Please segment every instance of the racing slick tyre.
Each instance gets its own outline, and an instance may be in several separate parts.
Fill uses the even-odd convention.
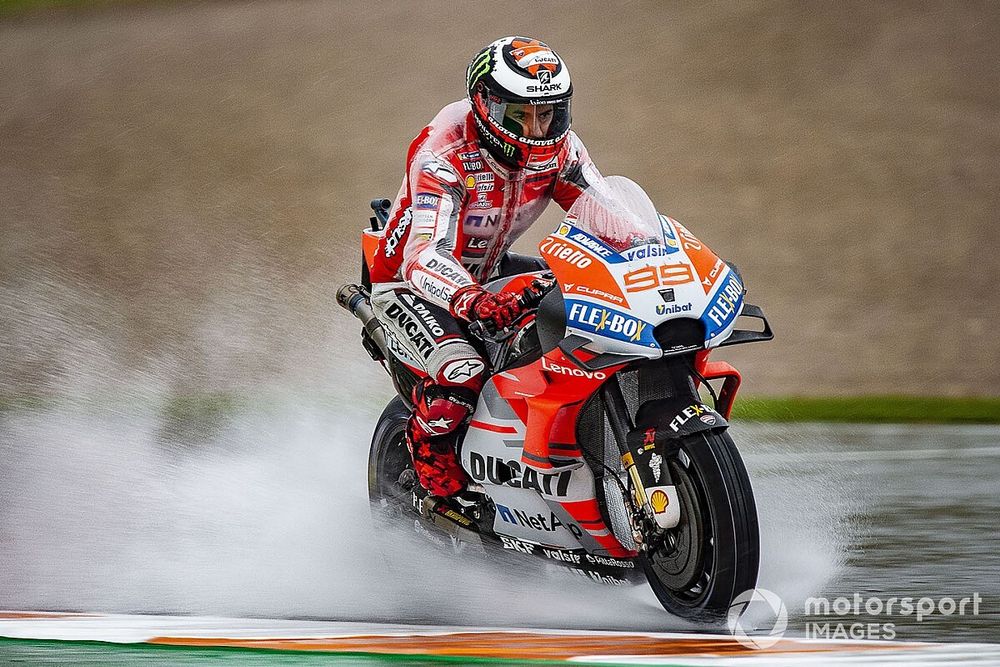
[[[663,607],[669,612],[683,618],[713,625],[723,622],[734,598],[756,585],[759,562],[759,532],[755,502],[746,468],[730,436],[724,431],[706,431],[690,435],[679,442],[679,450],[668,462],[671,475],[678,492],[681,516],[678,526],[669,532],[666,540],[654,551],[642,554],[640,560],[650,586]]]

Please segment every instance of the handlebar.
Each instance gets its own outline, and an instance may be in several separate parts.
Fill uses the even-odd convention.
[[[544,281],[535,279],[531,286],[525,288],[517,297],[518,302],[523,312],[506,328],[498,331],[491,320],[476,320],[470,323],[467,328],[469,334],[481,340],[503,340],[511,335],[514,325],[520,322],[530,311],[535,310],[546,295],[559,285],[554,279]],[[497,336],[499,332],[503,336]]]

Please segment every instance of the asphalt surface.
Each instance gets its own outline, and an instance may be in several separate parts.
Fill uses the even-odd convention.
[[[0,558],[6,575],[0,579],[0,606],[13,609],[200,614],[265,618],[303,618],[510,627],[683,631],[690,627],[663,614],[647,589],[609,589],[557,575],[528,580],[518,571],[477,562],[443,562],[439,553],[404,532],[387,538],[399,547],[384,553],[370,526],[365,488],[365,440],[374,415],[304,405],[301,401],[263,413],[235,413],[188,420],[206,438],[195,444],[170,429],[170,420],[132,414],[6,413],[0,432]],[[1000,463],[1000,431],[995,427],[893,427],[806,425],[738,425],[733,429],[751,473],[761,517],[762,559],[759,585],[781,596],[789,613],[789,632],[805,636],[813,621],[891,623],[899,640],[996,641],[999,551],[994,519],[999,508],[995,479]],[[807,597],[855,597],[862,598],[982,598],[977,614],[932,614],[918,622],[914,615],[853,613],[821,620],[807,613]]]
[[[1000,311],[997,254],[1000,46],[998,5],[915,3],[739,6],[671,3],[475,5],[475,22],[445,2],[420,6],[273,2],[160,5],[35,14],[0,21],[0,369],[0,607],[590,628],[676,629],[648,593],[531,582],[472,564],[448,570],[418,549],[401,565],[381,558],[367,522],[364,464],[371,424],[389,395],[388,383],[357,345],[357,325],[332,305],[337,286],[356,277],[356,231],[365,223],[367,199],[396,191],[406,144],[439,106],[460,96],[465,60],[484,43],[506,32],[535,32],[571,61],[577,86],[575,125],[605,174],[624,173],[645,186],[659,206],[739,265],[779,335],[775,342],[720,354],[744,370],[748,391],[771,394],[995,394],[1000,386],[1000,343],[989,316]],[[897,639],[998,641],[997,428],[786,426],[736,427],[760,501],[764,552],[760,583],[786,600],[792,632],[807,632],[806,597],[983,597],[979,615],[893,616]],[[524,241],[525,251],[559,219],[553,212]],[[883,626],[886,620],[852,612],[844,618]]]

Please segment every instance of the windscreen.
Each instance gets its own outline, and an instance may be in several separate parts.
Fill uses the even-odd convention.
[[[663,242],[660,222],[654,205],[639,185],[621,175],[597,178],[578,198],[567,213],[567,220],[620,252],[636,246]]]

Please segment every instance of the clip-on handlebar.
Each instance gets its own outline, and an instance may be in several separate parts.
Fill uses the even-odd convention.
[[[516,325],[538,307],[539,303],[552,289],[556,288],[558,284],[555,279],[545,281],[539,280],[533,281],[532,285],[525,288],[516,298],[523,312],[507,327],[498,331],[492,320],[476,320],[470,323],[467,327],[469,334],[481,340],[503,341],[516,331]]]

